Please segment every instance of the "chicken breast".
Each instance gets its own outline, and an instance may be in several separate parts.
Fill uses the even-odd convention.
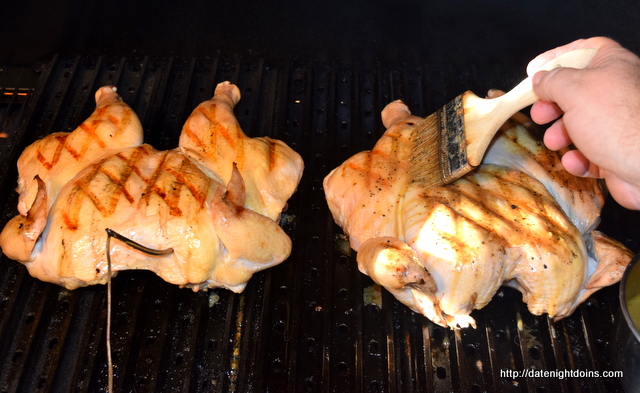
[[[20,158],[24,165],[18,169],[32,173],[36,187],[34,200],[25,214],[18,215],[7,224],[0,235],[0,245],[7,256],[24,263],[31,275],[42,280],[59,284],[69,289],[106,282],[110,274],[114,277],[120,270],[143,269],[152,271],[168,282],[197,289],[224,287],[236,292],[242,291],[253,273],[285,261],[291,250],[291,241],[275,220],[286,202],[295,190],[303,169],[301,157],[282,142],[268,154],[252,151],[246,152],[246,159],[256,161],[255,166],[270,169],[258,173],[243,169],[259,184],[268,184],[272,179],[262,180],[260,176],[286,179],[284,187],[290,191],[279,190],[277,201],[257,212],[244,206],[252,206],[247,200],[257,201],[270,200],[271,196],[255,188],[247,190],[242,174],[236,163],[223,151],[216,160],[216,150],[211,148],[209,159],[228,176],[223,183],[217,175],[204,171],[198,162],[179,148],[167,151],[158,151],[148,144],[137,144],[137,138],[127,147],[87,150],[99,159],[78,158],[88,163],[68,180],[68,171],[53,172],[42,169],[40,161]],[[239,97],[239,90],[233,85],[223,82],[216,90],[212,102],[228,102],[233,104],[216,106],[207,114],[213,118],[233,118],[233,108]],[[223,123],[206,132],[221,133],[236,148],[248,139],[239,128],[230,132]],[[109,120],[115,124],[123,122],[118,117],[131,112],[129,110],[110,113]],[[292,171],[284,174],[268,162],[276,162]],[[41,150],[49,148],[45,143],[58,140],[50,138],[37,143]],[[87,132],[81,127],[67,136],[67,140],[76,140],[75,132]],[[64,183],[56,193],[49,183],[60,183]],[[24,151],[30,154],[36,148],[30,148]],[[273,217],[263,214],[268,209]]]
[[[452,184],[425,189],[411,182],[408,176],[410,162],[413,131],[420,118],[412,115],[404,103],[396,101],[386,106],[381,115],[387,130],[371,151],[360,152],[332,171],[324,180],[326,199],[335,220],[349,236],[351,247],[356,250],[359,269],[388,290],[400,301],[442,326],[465,327],[476,324],[469,315],[472,310],[484,307],[502,284],[518,288],[533,315],[547,313],[555,319],[570,315],[580,303],[596,290],[619,280],[632,255],[624,246],[595,230],[604,199],[601,183],[596,180],[570,176],[563,170],[557,153],[548,150],[530,133],[531,122],[523,115],[518,115],[505,124],[479,168]]]

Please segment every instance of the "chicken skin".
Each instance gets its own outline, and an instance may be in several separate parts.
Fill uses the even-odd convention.
[[[333,170],[324,180],[326,199],[335,221],[349,236],[351,247],[356,250],[359,269],[388,290],[400,301],[439,325],[454,328],[476,325],[470,313],[485,306],[502,284],[519,289],[532,314],[561,318],[570,315],[581,302],[598,289],[617,282],[632,255],[623,245],[595,230],[604,200],[601,184],[597,180],[570,176],[562,168],[558,153],[547,150],[527,129],[532,126],[527,116],[518,114],[505,124],[479,167],[454,183],[438,187],[423,188],[412,182],[409,176],[413,131],[421,118],[412,115],[404,103],[396,101],[386,106],[381,117],[387,130],[372,150],[358,153]],[[501,94],[493,90],[490,95]]]

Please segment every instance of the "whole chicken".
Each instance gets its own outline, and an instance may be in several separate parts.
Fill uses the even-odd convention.
[[[624,246],[595,230],[604,199],[601,183],[595,179],[573,177],[563,170],[558,153],[547,150],[527,129],[533,125],[525,115],[519,113],[504,125],[478,168],[456,182],[443,186],[425,189],[411,182],[408,174],[412,147],[411,136],[420,118],[413,115],[402,101],[393,101],[382,110],[382,120],[387,130],[372,150],[358,153],[333,170],[324,180],[324,189],[329,207],[336,222],[349,236],[351,247],[356,250],[359,269],[388,290],[400,301],[439,325],[453,328],[476,326],[470,313],[485,306],[502,284],[518,289],[533,315],[546,313],[557,319],[570,315],[581,302],[598,289],[618,282],[632,255]],[[503,93],[491,90],[489,98]]]
[[[183,130],[191,140],[205,141],[197,146],[207,153],[207,161],[202,163],[190,148],[181,146],[170,151],[159,151],[141,141],[142,129],[133,111],[119,99],[113,87],[102,87],[96,94],[97,108],[90,118],[72,132],[52,134],[34,143],[24,151],[18,162],[20,203],[20,214],[9,221],[0,235],[0,246],[7,257],[23,262],[32,276],[70,289],[104,282],[120,270],[143,269],[152,271],[168,282],[197,289],[224,287],[236,292],[242,291],[252,274],[285,261],[291,250],[291,240],[277,223],[279,215],[299,183],[303,168],[302,158],[282,142],[263,138],[256,142],[244,134],[235,120],[233,109],[240,98],[239,88],[225,81],[217,86],[213,98],[194,110]],[[216,137],[224,138],[228,144],[223,151],[207,144]],[[264,143],[267,149],[247,148],[255,143]],[[280,186],[276,192],[270,187],[257,188],[254,184]],[[253,166],[234,160],[241,156]]]

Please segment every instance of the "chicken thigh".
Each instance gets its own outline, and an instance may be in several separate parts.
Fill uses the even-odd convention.
[[[195,109],[184,125],[179,142],[180,149],[195,162],[206,173],[224,184],[229,182],[232,172],[229,162],[235,162],[247,189],[247,197],[244,203],[245,207],[274,219],[278,217],[286,205],[287,200],[295,191],[302,175],[303,162],[300,156],[283,142],[267,137],[250,138],[245,135],[233,113],[233,109],[240,98],[240,91],[236,86],[228,83],[220,83],[216,89],[216,93],[212,99],[201,104]]]
[[[48,135],[28,146],[18,159],[18,174],[19,212],[24,215],[32,204],[38,191],[38,183],[35,179],[37,175],[44,183],[50,204],[53,203],[61,188],[71,180],[74,176],[88,165],[127,147],[137,146],[143,143],[143,130],[137,115],[127,104],[123,102],[113,86],[105,86],[97,90],[95,96],[96,108],[90,116],[72,132],[58,132]]]

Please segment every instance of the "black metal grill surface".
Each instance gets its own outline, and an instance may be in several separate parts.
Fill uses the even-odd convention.
[[[521,77],[496,67],[452,72],[445,67],[386,67],[378,62],[347,63],[292,60],[270,63],[260,58],[123,58],[59,56],[38,68],[25,71],[34,83],[28,86],[0,86],[0,128],[4,134],[0,159],[1,225],[16,213],[16,159],[26,145],[53,131],[71,131],[93,111],[95,89],[111,83],[138,114],[145,129],[145,140],[159,149],[175,148],[183,122],[196,105],[210,97],[217,83],[228,79],[239,86],[243,95],[235,114],[249,136],[266,135],[281,139],[302,154],[306,165],[305,175],[281,222],[295,244],[290,258],[280,265],[255,275],[242,295],[219,289],[196,293],[168,284],[149,272],[122,272],[113,281],[113,324],[112,339],[116,392],[533,392],[621,392],[615,378],[513,378],[502,375],[500,370],[578,370],[603,372],[611,370],[609,342],[617,306],[617,285],[596,293],[570,317],[555,323],[542,316],[530,315],[517,292],[503,288],[485,309],[472,313],[478,327],[453,331],[439,327],[404,307],[384,291],[380,308],[363,299],[373,281],[358,272],[354,254],[344,254],[342,232],[333,222],[323,197],[322,178],[353,153],[370,148],[384,130],[378,113],[390,100],[403,99],[416,115],[428,115],[461,91],[471,89],[480,94],[492,87],[508,89]],[[0,392],[104,392],[107,386],[106,319],[106,286],[96,286],[70,291],[31,278],[23,266],[2,256],[0,263]],[[627,227],[629,212],[611,204],[604,213],[603,230],[637,251],[638,233]]]

